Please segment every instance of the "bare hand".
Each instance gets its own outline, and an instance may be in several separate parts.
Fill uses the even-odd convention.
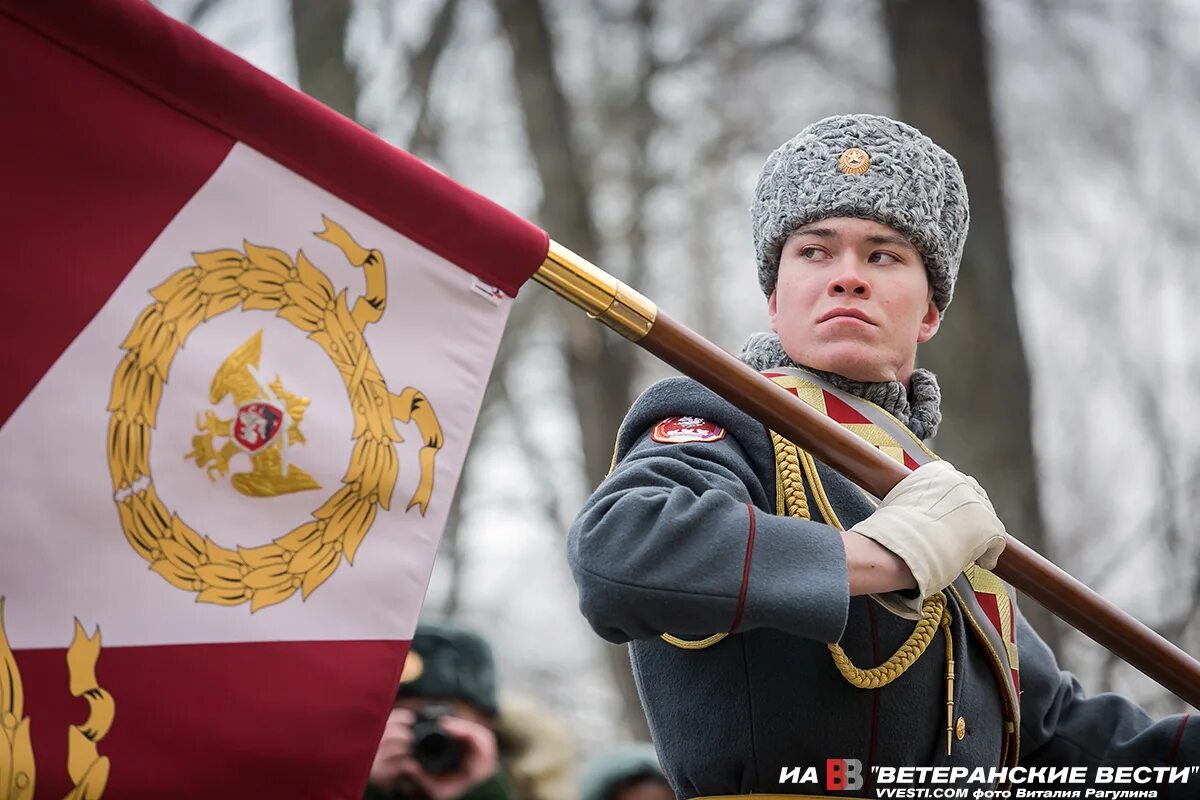
[[[463,745],[462,763],[458,771],[445,775],[433,775],[427,772],[416,759],[411,756],[412,736],[411,728],[416,718],[413,711],[397,707],[390,713],[370,774],[370,780],[378,786],[391,787],[400,782],[416,783],[432,800],[454,800],[490,778],[498,770],[498,755],[495,734],[486,725],[452,716],[441,716],[438,721],[447,734]]]
[[[389,716],[369,774],[370,782],[381,787],[392,787],[402,772],[402,767],[405,759],[409,757],[412,740],[411,726],[414,718],[413,712],[403,709],[393,709]]]

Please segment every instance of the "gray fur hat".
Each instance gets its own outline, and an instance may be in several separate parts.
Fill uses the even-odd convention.
[[[768,297],[775,287],[783,244],[793,231],[805,224],[827,218],[841,216],[869,219],[888,225],[909,238],[922,255],[938,308],[943,311],[950,304],[968,229],[969,217],[968,197],[962,173],[956,159],[912,126],[878,115],[845,115],[826,118],[810,125],[770,155],[760,173],[751,211],[760,285]]]

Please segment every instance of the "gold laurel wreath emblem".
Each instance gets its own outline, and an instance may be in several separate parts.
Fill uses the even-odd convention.
[[[415,423],[421,437],[419,482],[406,508],[426,513],[433,488],[435,458],[444,438],[433,408],[421,391],[409,386],[397,395],[390,392],[363,336],[364,327],[381,319],[386,305],[386,268],[381,251],[362,248],[341,225],[323,216],[325,228],[315,236],[338,247],[353,266],[363,269],[367,291],[350,308],[346,290],[336,293],[330,280],[300,250],[294,260],[284,251],[243,242],[243,251],[227,249],[193,254],[194,265],[179,270],[149,292],[155,301],[143,310],[121,346],[127,352],[114,373],[109,409],[108,458],[121,525],[129,544],[171,585],[197,594],[196,601],[231,606],[249,602],[252,612],[284,601],[299,590],[304,600],[333,574],[343,557],[351,564],[380,507],[388,510],[399,469],[394,444],[403,441],[393,422]],[[197,532],[158,498],[150,472],[151,433],[174,356],[197,326],[238,307],[244,310],[272,311],[298,328],[322,348],[341,374],[354,415],[354,449],[340,488],[304,522],[265,546],[228,548]]]
[[[115,716],[115,699],[99,685],[94,671],[101,652],[100,628],[89,638],[76,618],[73,639],[66,652],[71,696],[85,698],[89,707],[89,718],[81,725],[71,725],[68,729],[67,772],[74,785],[64,800],[96,800],[102,796],[110,770],[110,759],[99,754],[97,745],[111,729]],[[30,718],[24,714],[24,691],[20,673],[6,635],[3,622],[4,597],[0,595],[0,800],[32,800],[36,783],[35,761],[30,735]]]

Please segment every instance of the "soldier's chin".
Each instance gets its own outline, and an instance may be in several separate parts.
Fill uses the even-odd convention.
[[[851,380],[863,382],[876,382],[896,380],[895,370],[880,351],[864,344],[850,342],[822,348],[811,354],[809,362],[800,361],[816,369],[837,374]]]

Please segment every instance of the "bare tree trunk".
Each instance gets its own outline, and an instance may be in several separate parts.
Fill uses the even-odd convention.
[[[598,258],[600,246],[592,209],[590,172],[570,123],[571,112],[554,64],[554,44],[541,0],[496,0],[501,20],[512,47],[515,73],[530,146],[544,189],[538,218],[551,235],[589,260]],[[568,368],[582,434],[586,477],[591,485],[598,483],[607,472],[617,429],[631,400],[633,349],[573,309],[563,305]]]
[[[1031,422],[1030,380],[1015,305],[1008,231],[988,71],[986,42],[979,0],[884,0],[883,7],[894,60],[900,115],[956,156],[964,172],[971,200],[971,226],[952,309],[945,320],[940,335],[922,348],[921,362],[942,378],[945,420],[936,441],[938,451],[985,485],[1000,515],[1015,536],[1051,558],[1041,513]],[[1061,630],[1051,614],[1029,601],[1022,609],[1052,648],[1059,643]]]
[[[570,123],[571,111],[555,66],[554,45],[542,0],[495,0],[502,25],[512,48],[514,70],[530,148],[543,186],[539,221],[560,241],[590,260],[599,257],[600,242],[592,210],[590,171],[581,152],[582,148]],[[567,368],[581,430],[586,478],[591,486],[599,482],[608,471],[616,432],[632,399],[635,348],[564,305]],[[650,738],[624,648],[608,648],[607,656],[624,703],[624,720],[631,734],[642,739]]]
[[[358,100],[357,71],[346,61],[345,46],[346,32],[351,12],[351,0],[290,0],[294,47],[301,90],[349,118],[356,119]]]

